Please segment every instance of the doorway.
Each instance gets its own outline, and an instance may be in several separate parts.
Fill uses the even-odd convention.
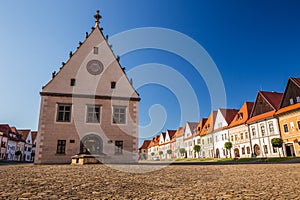
[[[237,148],[234,149],[234,154],[235,158],[240,157],[239,149]]]
[[[287,143],[285,144],[286,156],[295,156],[294,147],[295,146],[291,143]]]
[[[256,156],[260,156],[260,149],[259,145],[255,144],[254,147],[254,155]]]

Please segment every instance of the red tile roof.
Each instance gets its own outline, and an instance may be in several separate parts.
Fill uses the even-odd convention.
[[[148,149],[148,147],[150,144],[151,140],[144,140],[142,145],[140,146],[139,150],[144,149]]]
[[[192,133],[193,133],[196,128],[197,128],[198,124],[198,122],[187,122],[187,123],[189,126]]]
[[[256,121],[260,121],[264,119],[273,117],[276,111],[269,111],[271,112],[264,113],[260,115],[255,116],[251,118],[247,121],[247,123],[251,123]]]
[[[220,110],[225,119],[228,125],[229,124],[230,124],[233,119],[239,110],[235,109],[226,109],[220,108]]]
[[[290,80],[294,82],[299,88],[300,86],[300,78],[290,78]]]
[[[200,133],[202,130],[207,120],[207,118],[202,118],[201,120],[200,118],[199,124],[198,122],[197,129],[195,135],[195,136],[200,135]]]
[[[31,132],[32,136],[32,142],[34,143],[35,140],[37,136],[38,132],[37,131],[33,131]]]
[[[275,110],[278,110],[280,106],[281,101],[283,94],[284,93],[272,92],[260,91],[261,95],[266,99]]]
[[[8,137],[10,132],[11,132],[11,129],[9,125],[7,124],[0,124],[0,132],[4,133],[3,134],[3,136]]]
[[[175,137],[176,130],[167,130],[168,134],[169,134],[170,140],[174,139]]]
[[[179,127],[176,132],[175,134],[175,138],[177,138],[183,136],[185,131],[185,126],[183,127]]]
[[[236,114],[234,118],[231,123],[230,123],[228,127],[232,127],[246,123],[246,122],[249,118],[253,107],[254,106],[254,102],[245,102],[238,112]]]
[[[22,135],[22,140],[26,141],[27,138],[31,130],[29,129],[25,129],[23,130],[18,130],[18,133]]]
[[[294,104],[280,109],[275,113],[277,115],[285,113],[298,109],[300,109],[300,103],[296,103],[298,104]]]
[[[200,131],[200,136],[203,136],[212,132],[213,130],[213,128],[217,112],[218,111],[212,111],[205,124],[201,132]]]

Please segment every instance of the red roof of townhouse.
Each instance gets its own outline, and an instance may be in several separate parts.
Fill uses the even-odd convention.
[[[217,112],[218,111],[212,111],[205,124],[201,132],[200,131],[200,136],[203,136],[212,132],[213,130],[213,128]]]
[[[300,103],[296,103],[298,104],[294,104],[280,109],[275,113],[277,115],[288,112],[298,109],[300,109]]]
[[[148,147],[150,144],[151,140],[144,140],[143,143],[139,148],[139,150],[144,149],[148,149]]]
[[[177,138],[183,136],[185,131],[185,126],[183,127],[179,127],[176,132],[175,134],[175,138]]]
[[[237,126],[243,124],[245,124],[248,119],[249,119],[254,103],[255,102],[245,102],[240,109],[236,114],[232,121],[231,122],[228,127],[232,127]]]
[[[195,136],[200,135],[200,133],[202,130],[207,120],[207,118],[201,118],[198,124],[196,129],[197,129],[195,133],[194,132]]]
[[[33,141],[33,144],[36,139],[38,132],[37,131],[33,131],[31,132],[32,136],[32,143]]]
[[[0,124],[0,132],[4,133],[3,134],[3,136],[8,137],[9,137],[9,133],[11,132],[11,129],[9,125],[7,124]]]
[[[197,127],[199,123],[197,122],[187,122],[188,126],[189,124],[190,129],[192,132],[193,133],[196,128],[197,130]]]
[[[170,140],[174,140],[175,138],[175,136],[176,130],[167,130],[168,134],[169,134]]]
[[[276,111],[279,109],[283,93],[273,92],[259,91],[257,95],[256,100],[254,104],[253,108],[251,112],[250,118],[248,119],[247,123],[251,123],[253,122],[262,120],[268,118],[273,117]],[[263,101],[265,101],[269,107],[264,106]]]
[[[27,138],[31,130],[29,129],[24,129],[22,130],[18,130],[18,133],[22,135],[22,140],[26,141]]]
[[[291,80],[296,84],[297,84],[299,88],[300,86],[300,78],[290,78],[290,80]]]
[[[284,93],[272,92],[260,91],[260,92],[265,99],[272,105],[275,110],[278,110],[280,106],[281,101],[283,94]]]

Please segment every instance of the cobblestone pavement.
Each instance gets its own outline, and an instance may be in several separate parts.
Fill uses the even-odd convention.
[[[300,164],[266,164],[252,165],[227,165],[203,166],[199,165],[189,166],[170,166],[164,167],[159,170],[146,173],[130,173],[119,171],[105,165],[88,165],[82,166],[60,165],[10,165],[0,166],[0,199],[300,199]],[[130,167],[134,169],[148,171],[154,166],[131,166],[125,165],[120,167],[126,168]]]

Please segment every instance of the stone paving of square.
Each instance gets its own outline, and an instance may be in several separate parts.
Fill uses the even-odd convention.
[[[213,165],[209,166],[199,165],[174,165],[163,167],[159,167],[159,170],[150,172],[157,166],[136,166],[122,165],[110,167],[106,165],[86,165],[82,166],[62,165],[6,165],[0,166],[0,199],[300,199],[300,164],[244,164],[242,165]],[[114,169],[112,168],[124,169],[122,170],[130,169],[137,172],[150,171],[146,173],[130,173]]]

